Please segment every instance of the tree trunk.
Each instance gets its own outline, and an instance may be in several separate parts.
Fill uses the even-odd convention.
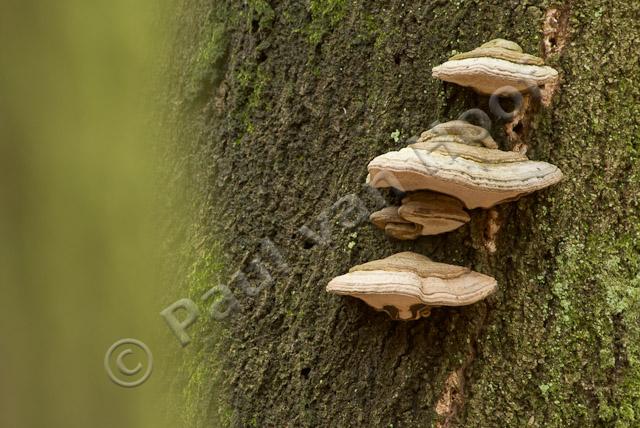
[[[180,97],[197,143],[191,149],[204,194],[202,217],[207,240],[196,269],[209,276],[213,271],[210,255],[224,262],[219,298],[213,306],[215,314],[194,346],[204,351],[190,382],[192,414],[199,426],[274,427],[403,427],[436,426],[495,427],[640,426],[640,230],[638,217],[640,128],[638,44],[640,40],[640,2],[616,0],[518,1],[492,0],[428,1],[258,0],[217,2],[187,1],[181,21],[181,41],[188,42],[178,61],[183,68]],[[503,151],[526,145],[530,159],[549,161],[562,169],[566,178],[555,187],[497,207],[498,233],[488,237],[488,211],[472,210],[470,224],[452,233],[405,242],[391,240],[368,222],[367,214],[398,197],[392,191],[378,194],[365,186],[366,164],[375,156],[407,145],[406,139],[428,129],[433,122],[455,119],[471,108],[481,108],[492,119],[492,133]],[[438,261],[465,266],[497,278],[499,291],[489,299],[468,307],[434,309],[429,318],[407,322],[393,321],[357,300],[327,294],[326,283],[352,266],[402,251],[414,251]],[[431,69],[456,52],[466,51],[496,37],[513,40],[560,71],[561,79],[549,106],[533,105],[518,128],[492,113],[487,98],[431,78]],[[206,339],[213,329],[221,339]]]

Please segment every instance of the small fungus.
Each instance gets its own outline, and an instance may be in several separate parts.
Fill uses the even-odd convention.
[[[502,39],[495,39],[469,52],[457,54],[441,65],[433,68],[432,73],[433,77],[463,86],[471,87],[479,93],[489,95],[493,94],[504,95],[514,91],[524,92],[533,87],[541,87],[556,82],[558,78],[558,72],[554,69],[544,65],[543,59],[535,56],[523,53],[522,48],[516,43]]]
[[[481,146],[492,149],[496,149],[499,147],[490,134],[485,128],[471,124],[462,120],[455,120],[436,125],[429,130],[422,133],[418,141],[449,142],[457,142],[470,145]],[[451,139],[446,137],[452,136]]]
[[[385,230],[386,234],[397,239],[404,240],[411,240],[415,239],[421,235],[421,226],[403,218],[398,213],[398,206],[393,206],[391,207],[387,207],[370,215],[370,221],[379,228]]]
[[[378,227],[385,230],[386,234],[397,239],[406,240],[416,239],[420,236],[442,234],[457,229],[469,221],[471,217],[464,211],[462,203],[458,200],[449,196],[426,191],[412,192],[404,198],[400,207],[388,207],[373,213],[370,217],[371,222]]]
[[[435,235],[455,230],[470,221],[470,217],[468,213],[464,211],[462,202],[455,198],[445,195],[432,192],[421,191],[410,194],[404,198],[398,212],[401,217],[414,223],[422,226],[422,235]]]
[[[497,283],[494,278],[463,267],[434,262],[422,255],[410,252],[402,252],[383,259],[370,262],[350,268],[349,273],[334,278],[326,287],[327,291],[339,295],[347,295],[359,298],[378,311],[384,311],[397,320],[413,320],[428,316],[432,307],[447,306],[463,306],[475,303],[497,291]]]

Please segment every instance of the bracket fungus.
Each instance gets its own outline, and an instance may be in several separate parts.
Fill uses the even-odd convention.
[[[498,145],[486,129],[482,127],[474,125],[462,120],[455,120],[438,124],[429,130],[422,133],[417,142],[423,141],[442,142],[456,142],[476,146],[483,146],[492,149],[498,149]]]
[[[402,205],[398,211],[400,216],[412,222],[422,226],[422,235],[433,235],[448,232],[456,229],[470,221],[470,217],[468,213],[464,211],[462,203],[458,200],[449,196],[432,192],[422,192],[411,193],[402,200]]]
[[[463,86],[470,87],[482,94],[490,95],[495,93],[499,95],[505,92],[524,92],[533,87],[537,88],[557,82],[558,72],[549,66],[545,66],[542,58],[523,53],[522,49],[517,43],[502,39],[494,39],[471,51],[455,55],[446,62],[432,69],[433,77]]]
[[[455,230],[471,220],[469,214],[464,210],[461,202],[455,198],[446,195],[425,191],[410,193],[403,199],[401,207],[387,207],[370,215],[371,222],[378,227],[385,230],[386,234],[400,240],[409,240],[428,235],[435,235]]]
[[[384,230],[386,234],[397,239],[404,240],[412,240],[417,238],[422,235],[421,226],[403,218],[398,213],[400,207],[394,206],[387,207],[370,215],[370,221],[379,228]]]
[[[376,188],[395,187],[402,191],[428,190],[452,196],[460,200],[468,208],[489,208],[500,203],[516,200],[523,196],[559,182],[563,176],[561,171],[555,166],[545,162],[528,160],[525,155],[515,152],[509,152],[475,145],[474,137],[465,135],[463,132],[444,134],[431,130],[422,134],[418,142],[400,150],[387,153],[374,158],[368,165],[368,183]]]
[[[386,312],[395,320],[413,320],[428,316],[432,307],[447,306],[461,306],[473,304],[487,297],[497,290],[497,282],[493,277],[479,273],[463,267],[433,262],[427,257],[411,252],[402,252],[383,259],[370,262],[350,268],[349,273],[334,278],[326,287],[327,291],[339,295],[349,295],[359,298],[377,310]]]

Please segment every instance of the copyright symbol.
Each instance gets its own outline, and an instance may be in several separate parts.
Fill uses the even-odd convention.
[[[104,367],[110,379],[117,385],[127,388],[131,388],[139,386],[147,380],[151,374],[153,366],[153,359],[151,351],[146,344],[136,339],[128,338],[117,340],[107,351],[104,358]],[[134,354],[128,358],[124,359],[131,354]]]

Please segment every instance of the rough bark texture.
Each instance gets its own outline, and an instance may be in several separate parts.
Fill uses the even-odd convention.
[[[252,261],[257,255],[274,280],[258,290],[243,289],[241,281],[227,282],[239,306],[227,319],[208,321],[197,344],[203,351],[191,378],[192,422],[202,426],[274,427],[355,426],[396,427],[439,426],[493,427],[640,426],[640,237],[639,220],[640,80],[637,53],[640,40],[640,3],[633,1],[579,0],[563,2],[486,0],[432,1],[235,1],[210,3],[196,0],[185,3],[180,39],[190,41],[182,54],[181,107],[198,139],[192,153],[205,197],[202,214],[207,239],[199,248],[207,261],[196,263],[196,278],[208,278],[212,256],[224,261],[223,280],[241,268],[253,287],[263,281]],[[499,207],[494,213],[473,210],[471,223],[453,233],[404,243],[390,240],[349,206],[377,210],[381,202],[363,186],[367,163],[378,154],[406,145],[407,138],[476,106],[492,117],[494,136],[504,150],[526,143],[530,158],[555,163],[565,172],[566,180],[551,189]],[[462,265],[497,278],[500,291],[485,302],[462,308],[435,309],[429,318],[413,322],[395,322],[355,300],[326,294],[326,282],[354,265],[409,249],[443,262]],[[548,107],[534,106],[520,126],[513,128],[491,114],[486,97],[430,78],[430,70],[455,52],[465,51],[498,36],[519,42],[526,52],[541,55],[561,72],[562,80]],[[285,267],[259,244],[266,237],[280,253]],[[218,400],[208,395],[216,377],[225,387]],[[206,339],[212,330],[220,333],[222,340]],[[310,238],[309,229],[325,239]],[[388,202],[398,196],[385,192]]]

